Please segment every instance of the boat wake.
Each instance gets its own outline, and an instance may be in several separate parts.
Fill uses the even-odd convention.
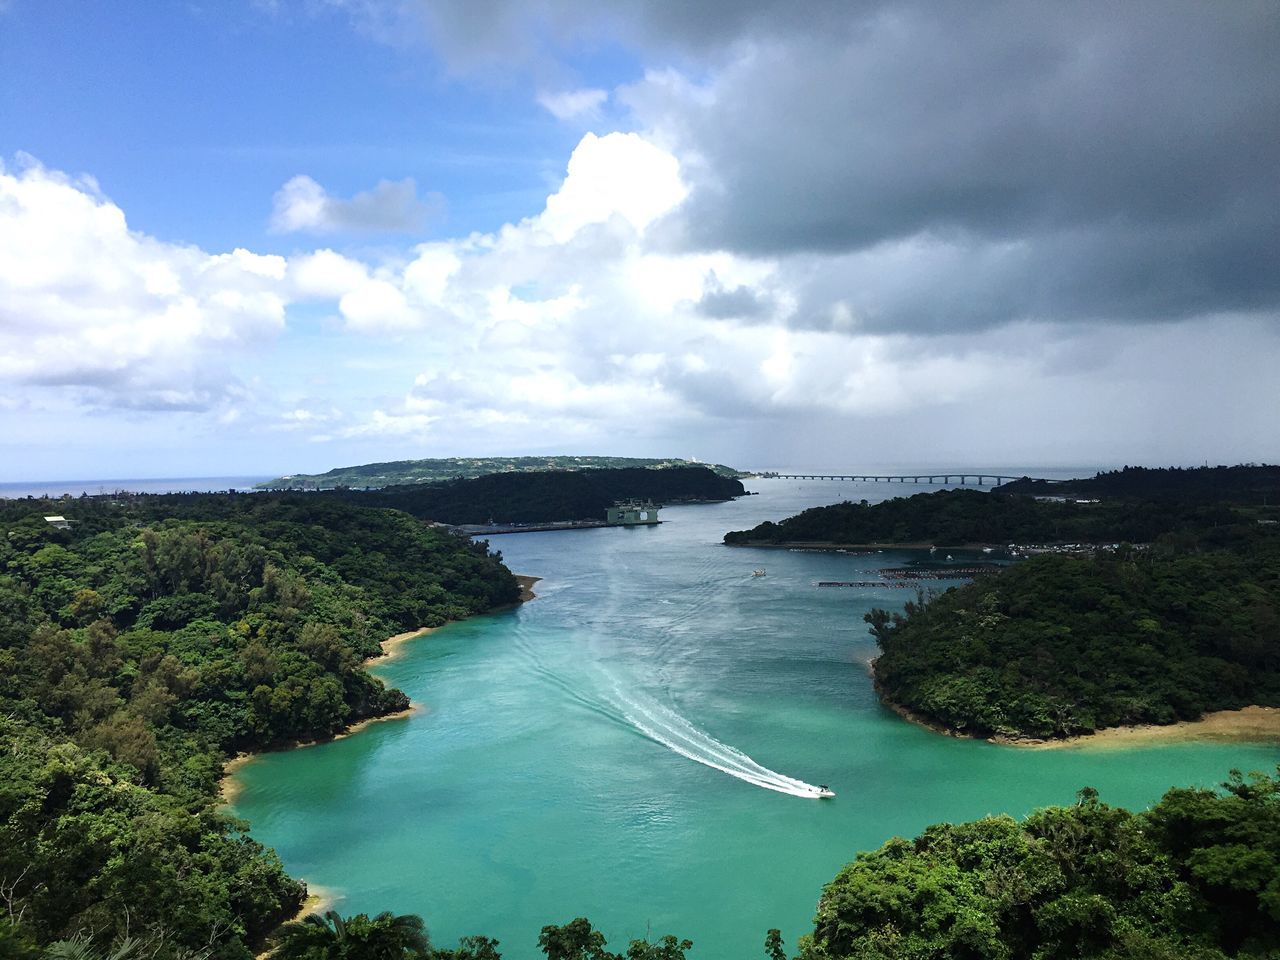
[[[627,686],[598,664],[593,667],[599,671],[599,681],[586,685],[600,692],[599,696],[585,693],[580,685],[572,682],[545,664],[533,645],[518,633],[515,644],[528,658],[533,671],[579,706],[622,726],[688,759],[758,787],[793,796],[812,799],[830,795],[817,786],[767,768],[743,752],[722,742],[696,726],[675,710],[664,705],[652,697]]]
[[[626,720],[644,736],[689,759],[761,788],[803,798],[816,798],[822,795],[818,786],[788,776],[763,766],[741,751],[720,741],[692,724],[680,714],[650,698],[624,693],[618,684],[612,689],[618,706]]]

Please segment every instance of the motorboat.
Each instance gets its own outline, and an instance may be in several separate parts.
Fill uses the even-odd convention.
[[[817,798],[835,798],[835,792],[826,785],[823,784],[816,786],[814,796]]]
[[[753,570],[752,575],[754,577],[762,577],[766,576],[766,571],[764,568],[761,568]]]

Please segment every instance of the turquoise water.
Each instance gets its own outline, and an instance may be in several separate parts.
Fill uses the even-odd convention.
[[[874,605],[902,604],[909,591],[816,588],[813,581],[866,579],[878,567],[918,557],[905,553],[862,556],[727,548],[722,533],[837,499],[885,496],[885,487],[816,482],[754,481],[759,494],[729,504],[667,508],[659,528],[604,529],[494,537],[512,570],[541,576],[537,600],[517,610],[451,625],[409,645],[379,672],[425,708],[408,719],[388,721],[331,744],[267,756],[244,768],[235,812],[251,820],[255,837],[276,847],[290,871],[339,894],[338,910],[419,912],[442,946],[473,932],[498,937],[508,958],[535,957],[540,926],[585,914],[621,949],[629,938],[672,932],[695,941],[693,957],[711,960],[759,956],[766,928],[780,926],[789,944],[808,927],[821,887],[856,852],[933,824],[1069,801],[1084,784],[1099,788],[1107,802],[1142,807],[1172,784],[1216,784],[1230,768],[1275,769],[1280,749],[1263,745],[1182,744],[1143,749],[1023,751],[942,737],[903,722],[877,704],[864,664],[875,653],[861,616]],[[793,782],[830,784],[839,794],[832,801],[801,798]]]

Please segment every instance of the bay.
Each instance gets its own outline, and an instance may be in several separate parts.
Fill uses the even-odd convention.
[[[1232,769],[1275,769],[1280,749],[1262,744],[1184,743],[1137,748],[1028,751],[944,737],[904,722],[878,703],[864,664],[876,651],[861,616],[874,606],[899,606],[910,591],[816,588],[816,580],[866,580],[878,568],[920,558],[906,551],[864,555],[725,548],[722,535],[820,503],[912,493],[925,488],[810,481],[754,480],[757,495],[724,504],[666,508],[660,527],[525,534],[492,538],[514,571],[542,576],[536,600],[512,611],[449,625],[411,644],[377,671],[423,708],[409,718],[379,723],[334,743],[267,755],[242,768],[234,813],[251,820],[254,837],[276,848],[290,871],[335,894],[339,912],[413,911],[426,919],[434,941],[444,946],[474,932],[498,937],[507,957],[535,957],[540,926],[587,915],[620,950],[630,938],[671,933],[694,940],[693,958],[760,957],[765,930],[780,926],[789,944],[808,929],[821,888],[855,853],[935,823],[1005,813],[1018,817],[1041,805],[1071,802],[1081,786],[1094,786],[1107,802],[1141,809],[1173,785],[1213,785]],[[834,800],[807,799],[795,782],[832,785]]]

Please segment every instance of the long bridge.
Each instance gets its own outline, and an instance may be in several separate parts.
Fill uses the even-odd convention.
[[[1006,482],[1025,479],[1050,483],[1061,482],[1053,479],[968,472],[955,472],[902,475],[868,474],[791,473],[762,472],[755,475],[764,478],[811,480],[825,480],[888,483],[907,483],[941,485],[952,485],[997,486]]]

